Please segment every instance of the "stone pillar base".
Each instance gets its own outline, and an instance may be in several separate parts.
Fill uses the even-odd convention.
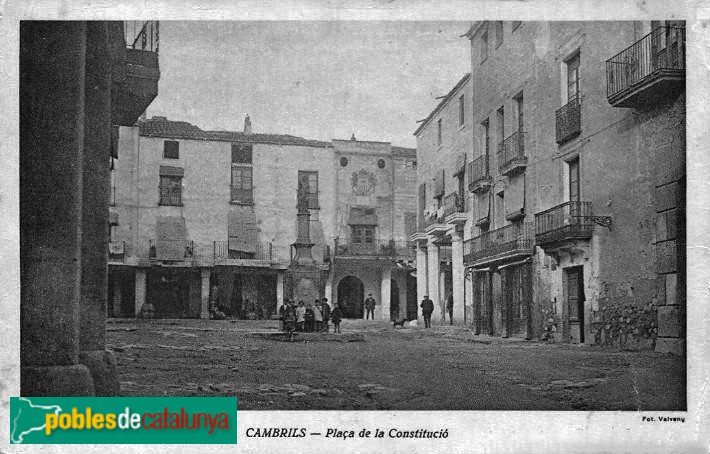
[[[72,397],[91,396],[95,395],[94,384],[89,370],[84,364],[78,364],[74,365],[30,367],[21,367],[21,395],[28,397]]]
[[[88,368],[93,382],[96,396],[118,396],[120,392],[116,362],[113,352],[105,350],[99,350],[97,351],[85,351],[80,353],[79,358],[80,363]]]
[[[678,338],[671,338],[657,337],[656,342],[655,351],[661,353],[669,353],[680,356],[684,355],[686,351],[686,343],[684,339]]]

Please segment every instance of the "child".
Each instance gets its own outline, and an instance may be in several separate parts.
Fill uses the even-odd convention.
[[[336,303],[334,308],[331,314],[331,320],[333,321],[334,327],[334,333],[340,333],[340,324],[342,317],[342,311],[339,305],[339,304]]]

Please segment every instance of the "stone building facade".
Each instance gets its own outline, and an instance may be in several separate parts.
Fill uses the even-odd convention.
[[[471,78],[472,146],[466,150],[465,174],[469,202],[463,205],[465,221],[437,217],[437,223],[418,232],[430,236],[463,222],[465,273],[463,299],[476,333],[575,342],[605,344],[679,352],[684,351],[684,295],[685,67],[685,31],[681,22],[484,22],[475,23],[466,35],[471,40]],[[457,151],[445,149],[449,160],[438,157],[431,168],[425,165],[428,147],[425,134],[444,116],[436,112],[417,132],[420,169],[419,184],[430,182],[442,172],[458,169]],[[420,215],[426,216],[427,196]]]
[[[343,303],[348,317],[362,317],[362,302],[369,292],[377,296],[377,318],[389,319],[391,288],[399,289],[394,300],[406,300],[406,261],[411,249],[392,250],[391,245],[406,244],[405,211],[414,216],[415,151],[377,142],[351,140],[326,142],[285,135],[252,133],[248,116],[242,132],[205,131],[189,123],[155,117],[119,131],[119,157],[114,161],[109,296],[110,316],[136,316],[148,302],[160,317],[207,317],[211,301],[229,315],[238,318],[271,318],[290,295],[288,271],[297,234],[297,196],[299,187],[306,188],[312,255],[322,274],[320,296]]]

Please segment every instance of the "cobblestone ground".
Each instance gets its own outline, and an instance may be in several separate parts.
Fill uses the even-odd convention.
[[[107,345],[116,352],[122,393],[127,396],[238,396],[240,409],[367,409],[578,410],[682,410],[686,407],[685,359],[651,352],[630,352],[589,346],[559,345],[477,336],[464,327],[437,326],[428,330],[422,328],[394,329],[391,324],[363,320],[343,321],[343,335],[300,336],[293,342],[284,342],[278,335],[278,321],[131,320],[111,319],[107,325]]]

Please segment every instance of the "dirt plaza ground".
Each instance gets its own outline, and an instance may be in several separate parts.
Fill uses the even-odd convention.
[[[278,321],[142,320],[112,319],[107,322],[107,346],[115,352],[123,396],[238,396],[240,409],[294,409],[513,410],[682,410],[686,408],[685,358],[650,352],[632,352],[589,346],[554,344],[473,335],[466,327],[436,326],[429,330],[421,328],[395,329],[390,323],[359,320],[344,320],[342,335],[300,335],[291,343],[278,336]]]

